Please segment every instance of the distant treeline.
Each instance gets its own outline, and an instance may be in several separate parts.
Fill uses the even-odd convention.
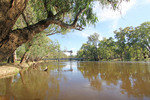
[[[77,57],[88,58],[91,60],[97,61],[100,60],[110,60],[117,59],[122,61],[127,60],[147,60],[150,56],[150,22],[145,22],[140,25],[141,26],[133,27],[127,27],[123,29],[122,28],[118,28],[120,29],[115,31],[114,30],[115,38],[109,37],[111,38],[103,38],[103,40],[99,40],[99,36],[97,33],[93,33],[95,34],[89,36],[86,44],[85,42],[77,53]]]
[[[59,58],[57,57],[62,58],[60,57],[65,58],[67,58],[67,55],[63,53],[60,49],[60,45],[58,41],[56,40],[53,41],[43,33],[40,33],[38,34],[30,41],[22,45],[18,48],[15,51],[11,57],[9,57],[7,61],[8,63],[13,62],[13,63],[17,60],[21,62],[19,63],[23,63],[33,61],[38,61],[43,59],[44,58]]]

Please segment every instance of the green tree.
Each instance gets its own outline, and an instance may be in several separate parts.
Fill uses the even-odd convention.
[[[88,37],[88,39],[87,43],[90,44],[91,58],[96,61],[98,60],[97,45],[98,47],[99,38],[99,34],[97,33],[95,33],[91,35]]]
[[[47,28],[52,25],[56,25],[60,27],[60,28],[82,30],[85,25],[90,24],[94,24],[97,20],[97,18],[92,9],[94,5],[94,3],[92,3],[96,0],[37,0],[6,0],[8,1],[2,0],[4,1],[0,1],[1,8],[0,13],[0,30],[1,28],[0,35],[0,61],[7,58],[8,57],[21,45],[31,40],[36,34],[41,32]],[[97,2],[101,3],[104,7],[110,5],[111,5],[113,9],[117,9],[119,5],[122,0],[97,0]],[[27,23],[27,25],[16,29],[12,27],[16,24],[16,21],[22,16],[23,21]],[[23,22],[19,20],[18,23],[19,23]],[[25,19],[29,18],[29,20]]]
[[[115,58],[120,58],[120,60],[142,60],[147,59],[150,54],[150,22],[145,22],[140,25],[140,26],[135,27],[129,26],[131,27],[119,28],[119,30],[114,31],[115,36],[115,40],[111,37],[107,39],[108,38],[104,38],[104,39],[99,41],[99,43],[96,41],[98,41],[98,35],[94,34],[89,36],[88,39],[87,43],[82,45],[81,49],[78,52],[78,56],[81,57],[86,57],[92,59],[90,60],[95,60],[96,55],[98,55],[98,59],[105,60],[111,60]],[[98,43],[98,46],[96,46],[97,44]]]
[[[115,38],[117,39],[117,43],[118,49],[117,47],[116,51],[120,56],[121,60],[141,60],[145,58],[147,58],[148,52],[149,52],[150,40],[150,34],[149,30],[150,24],[149,22],[144,22],[146,23],[142,23],[140,26],[136,27],[127,27],[123,29],[121,27],[117,33],[117,31],[113,32],[115,33]]]
[[[86,43],[84,43],[81,47],[79,51],[77,53],[77,57],[82,58],[90,58],[91,52],[89,51],[90,45]]]
[[[148,51],[148,53],[147,54],[150,55],[150,22],[146,22],[142,23],[139,27],[137,27],[135,31],[136,31],[137,34],[138,32],[138,39],[137,37],[139,44],[143,50],[143,51]],[[145,52],[143,53],[145,54],[147,53]]]
[[[91,44],[89,45],[95,45],[93,46],[97,47],[99,40],[99,34],[97,33],[95,33],[91,35],[88,37],[88,39],[87,43]]]
[[[99,37],[99,34],[97,33],[95,33],[91,35],[88,37],[88,39],[87,43],[83,44],[81,48],[77,53],[77,56],[81,58],[89,58],[87,59],[92,60],[97,61],[98,59],[98,53],[97,49],[98,43],[99,39],[98,41]]]
[[[104,38],[104,39],[99,42],[98,47],[98,51],[99,59],[107,60],[115,58],[115,52],[116,46],[114,41],[113,38],[110,37],[109,39]]]
[[[17,53],[19,57],[20,55],[21,59],[20,63],[22,63],[26,61],[27,59],[31,59],[35,60],[42,59],[42,57],[46,56],[48,54],[49,48],[49,44],[51,40],[44,34],[42,33],[38,34],[32,39],[33,40],[29,42],[25,44],[24,44],[20,47],[17,49]]]
[[[118,32],[116,31],[114,31],[115,35],[116,40],[117,38],[117,43],[118,47],[116,51],[119,53],[120,57],[120,58],[123,62],[125,53],[126,43],[126,30],[125,30],[121,28],[120,27]]]

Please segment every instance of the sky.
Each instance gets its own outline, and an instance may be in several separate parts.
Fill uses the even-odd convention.
[[[87,42],[89,36],[94,33],[98,33],[99,35],[99,39],[102,40],[105,36],[106,38],[113,37],[114,39],[114,31],[119,29],[120,27],[123,28],[130,26],[136,27],[143,23],[143,22],[150,21],[150,0],[130,0],[130,2],[122,2],[122,3],[119,10],[115,11],[112,10],[108,8],[104,8],[102,9],[100,5],[97,3],[95,3],[95,7],[93,9],[94,11],[97,15],[99,21],[97,22],[95,26],[90,25],[90,26],[85,27],[85,29],[81,31],[75,30],[73,30],[65,35],[58,34],[50,36],[50,39],[54,40],[58,40],[60,44],[61,48],[61,50],[71,50],[73,51],[73,55],[76,55],[77,51],[81,48],[82,44]],[[69,53],[65,53],[68,55],[69,55]]]

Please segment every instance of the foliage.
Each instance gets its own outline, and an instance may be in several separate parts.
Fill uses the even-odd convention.
[[[100,3],[102,8],[103,7],[110,7],[114,10],[118,9],[122,1],[130,1],[128,0],[8,0],[7,2],[3,1],[0,4],[3,5],[1,11],[1,16],[2,14],[0,21],[1,22],[0,26],[1,30],[0,39],[0,60],[4,60],[11,56],[14,51],[20,46],[25,43],[31,41],[34,36],[39,33],[43,31],[49,32],[48,33],[47,35],[52,35],[56,33],[61,33],[63,34],[69,31],[69,29],[82,30],[88,25],[94,25],[98,20],[96,14],[93,10],[95,3]],[[50,31],[51,34],[49,34]]]
[[[88,39],[87,43],[83,44],[81,48],[78,52],[77,55],[78,57],[89,58],[91,60],[96,60],[97,62],[98,58],[97,51],[97,46],[99,37],[100,36],[96,33],[93,34],[88,37]]]
[[[56,16],[56,20],[57,18],[58,20],[66,23],[66,24],[70,24],[74,23],[75,19],[77,21],[76,17],[81,10],[85,8],[85,11],[83,12],[78,20],[78,25],[76,26],[80,26],[80,27],[89,25],[90,24],[95,24],[98,20],[95,13],[93,12],[94,2],[99,3],[104,7],[108,6],[115,10],[118,9],[119,9],[120,3],[123,1],[121,0],[84,0],[29,0],[26,8],[23,13],[17,20],[17,21],[14,26],[14,29],[18,28],[22,28],[28,26],[26,25],[31,25],[35,24],[40,21],[46,19],[50,17],[52,17]],[[69,30],[66,28],[61,27],[58,25],[50,24],[49,27],[54,27],[52,28],[47,28],[51,30],[53,29],[56,30],[60,32],[63,30]],[[125,1],[130,1],[128,0],[122,0]],[[26,22],[25,20],[26,17]]]
[[[33,38],[33,40],[25,44],[24,44],[17,49],[17,54],[19,58],[22,58],[24,53],[27,53],[27,55],[26,59],[33,60],[31,61],[35,60],[39,60],[43,58],[43,57],[56,58],[61,55],[61,56],[65,56],[62,52],[58,52],[60,51],[60,45],[58,41],[56,39],[55,41],[49,40],[51,39],[44,34],[42,33],[38,34]]]
[[[98,51],[99,59],[107,60],[112,59],[114,58],[115,50],[116,47],[114,46],[116,46],[114,41],[113,38],[110,37],[109,39],[104,38],[104,39],[99,42],[98,47],[99,45]]]
[[[78,51],[77,56],[79,57],[83,57],[95,60],[91,57],[93,57],[93,53],[97,54],[99,60],[107,60],[118,59],[118,58],[123,61],[124,60],[144,60],[148,58],[150,54],[150,22],[145,22],[140,25],[141,26],[135,27],[127,27],[123,29],[121,28],[119,28],[119,31],[114,31],[115,36],[115,40],[111,37],[107,39],[105,37],[104,39],[99,41],[97,50],[96,50],[91,46],[98,43],[96,43],[95,44],[94,39],[90,39],[95,37],[91,37],[95,35],[96,37],[98,37],[94,34],[89,37],[88,36],[88,40],[87,44],[83,44],[80,50]]]

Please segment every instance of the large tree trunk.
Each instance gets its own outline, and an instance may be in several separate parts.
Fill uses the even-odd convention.
[[[7,63],[15,63],[17,59],[16,53],[16,49],[13,54],[8,58]]]
[[[13,54],[13,62],[14,64],[17,60],[16,49]]]
[[[20,64],[24,63],[26,60],[27,54],[27,50],[23,55],[21,59]]]
[[[12,28],[18,18],[21,14],[22,12],[25,8],[28,0],[0,0],[0,9],[1,7],[0,12],[0,60],[1,62],[4,58],[5,59],[11,55],[15,51],[18,46],[17,44],[13,44],[15,43],[14,41],[18,40],[13,34],[16,34],[14,33],[13,33]]]
[[[13,55],[12,55],[8,58],[7,63],[12,63],[13,61]]]
[[[72,24],[68,24],[63,22],[56,17],[62,14],[62,11],[58,12],[57,13],[57,14],[50,16],[47,17],[47,19],[44,19],[32,25],[30,25],[24,28],[20,29],[12,30],[13,27],[15,23],[18,18],[23,12],[26,7],[28,0],[0,0],[0,36],[0,61],[4,60],[5,59],[13,54],[13,53],[18,47],[24,43],[28,42],[29,41],[38,33],[42,31],[47,28],[50,24],[55,24],[59,26],[64,28],[75,29],[80,29],[80,26],[77,25],[77,20],[78,22],[79,17],[86,9],[87,8],[80,9],[80,10],[75,17],[73,22]]]

